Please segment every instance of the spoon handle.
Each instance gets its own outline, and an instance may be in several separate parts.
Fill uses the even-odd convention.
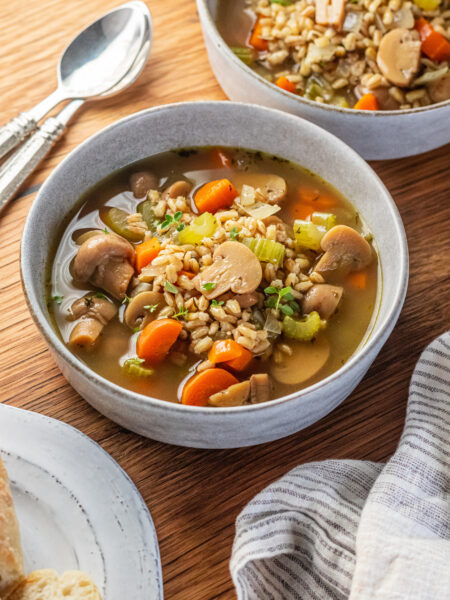
[[[34,170],[47,154],[56,142],[64,133],[67,123],[76,111],[85,102],[82,100],[74,100],[67,105],[57,116],[46,119],[40,128],[23,144],[21,148],[12,155],[0,168],[0,214],[8,204],[26,179]]]
[[[37,127],[36,121],[27,112],[22,112],[8,123],[0,128],[0,158],[4,156],[12,149],[16,146],[30,133]]]

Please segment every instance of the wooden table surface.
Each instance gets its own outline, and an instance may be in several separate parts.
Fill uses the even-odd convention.
[[[168,446],[131,434],[93,410],[66,382],[52,360],[27,311],[21,290],[19,266],[19,243],[25,219],[37,189],[63,157],[87,137],[120,118],[147,107],[184,100],[225,100],[207,61],[194,0],[146,0],[153,14],[155,35],[150,60],[139,80],[127,91],[109,100],[84,106],[65,137],[27,183],[23,192],[0,219],[0,401],[45,414],[77,427],[103,446],[131,476],[147,503],[155,523],[160,543],[165,594],[169,600],[195,600],[230,599],[235,597],[228,566],[237,514],[258,491],[300,463],[338,457],[385,461],[394,450],[402,430],[410,377],[417,357],[428,342],[449,327],[449,249],[450,195],[449,184],[450,146],[413,158],[372,164],[395,198],[404,221],[410,248],[410,282],[406,302],[396,328],[361,384],[337,410],[311,427],[284,440],[247,449],[207,451]],[[20,111],[28,109],[53,90],[56,82],[55,70],[60,51],[80,28],[118,4],[121,0],[70,0],[15,0],[0,0],[0,124],[5,122]]]

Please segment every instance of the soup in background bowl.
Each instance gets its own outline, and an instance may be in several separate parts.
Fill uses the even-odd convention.
[[[81,205],[62,234],[53,262],[48,302],[56,327],[67,347],[98,374],[129,390],[164,400],[198,406],[232,407],[263,402],[293,393],[327,377],[341,367],[364,339],[372,320],[377,296],[377,256],[371,245],[372,236],[351,204],[327,183],[306,170],[278,157],[241,149],[216,147],[183,149],[154,156],[110,175],[83,195]]]
[[[250,445],[270,441],[303,429],[331,411],[347,397],[364,375],[393,328],[400,312],[407,286],[408,258],[404,230],[396,208],[385,187],[367,164],[355,153],[332,135],[309,123],[284,113],[255,106],[220,102],[198,102],[158,107],[129,117],[105,129],[74,150],[55,170],[42,187],[28,215],[21,244],[21,268],[24,291],[30,312],[65,377],[92,406],[124,427],[151,438],[174,444],[204,448],[223,448]],[[373,321],[355,350],[345,349],[351,354],[340,368],[305,387],[271,400],[235,406],[189,406],[179,401],[185,388],[178,382],[171,387],[180,395],[175,402],[155,398],[148,389],[138,392],[113,382],[86,364],[85,357],[92,359],[93,354],[80,348],[80,357],[66,345],[76,320],[68,323],[65,318],[76,296],[105,300],[114,310],[100,337],[101,345],[110,326],[120,328],[128,337],[128,352],[113,353],[116,370],[120,373],[126,358],[137,358],[140,349],[133,346],[148,326],[159,321],[154,320],[135,332],[118,321],[131,304],[125,296],[133,298],[127,277],[135,277],[135,264],[124,257],[135,257],[140,241],[122,240],[112,227],[121,226],[121,212],[105,216],[103,209],[115,207],[111,197],[127,197],[130,203],[120,207],[133,217],[125,225],[141,230],[139,207],[147,198],[135,198],[130,189],[141,180],[136,174],[137,168],[147,170],[166,153],[175,149],[217,147],[217,143],[226,148],[252,148],[263,155],[264,169],[285,169],[276,172],[287,181],[289,191],[292,181],[304,184],[314,181],[314,186],[336,198],[337,207],[353,207],[362,220],[350,228],[357,235],[371,233],[376,244],[376,261],[369,267],[377,270],[376,297]],[[98,286],[99,280],[87,283],[73,278],[66,281],[68,288],[60,288],[57,279],[49,292],[49,273],[61,234],[81,209],[80,201],[87,200],[90,190],[114,180],[115,174],[120,185],[114,193],[111,187],[106,197],[99,195],[94,210],[86,211],[87,227],[72,221],[77,233],[88,234],[84,240],[68,238],[68,251],[62,258],[61,272],[69,273],[80,241],[89,241],[94,220],[103,238],[115,237],[122,249],[113,268],[102,271],[112,282],[120,269],[125,276],[117,291]],[[195,186],[187,195],[197,201],[206,180],[237,176],[237,170],[220,167],[214,173],[203,166],[190,171],[189,162],[203,158],[201,151],[188,157],[170,154],[179,164],[171,180],[162,168],[154,191],[163,195],[179,176]],[[303,319],[303,297],[298,303],[293,295],[280,300],[291,318],[298,323]],[[340,307],[324,327],[319,314],[317,339],[339,325]],[[256,290],[264,306],[278,301],[279,283],[275,282],[276,293],[268,289]],[[172,232],[180,226],[171,207],[161,216]],[[58,317],[63,326],[63,339],[56,329],[52,309],[66,311]],[[292,226],[295,216],[287,217],[290,200],[277,213]],[[181,211],[190,222],[183,223],[187,231],[198,217],[191,203],[192,215]],[[256,252],[269,250],[247,242],[246,249],[255,261]],[[235,363],[220,369],[241,381]],[[138,361],[137,367],[159,370],[172,368],[172,364],[151,366]],[[186,378],[195,374],[188,369],[192,353],[187,349]],[[216,365],[226,357],[219,348],[214,358]],[[232,298],[220,299],[218,295],[214,300],[222,307]],[[244,245],[244,238],[220,243]],[[235,179],[233,185],[242,197],[241,183]],[[308,214],[295,215],[298,220],[308,222]],[[246,352],[231,356],[245,362]],[[258,369],[246,375],[264,375],[264,370]],[[179,286],[177,269],[168,279],[176,277],[175,286]],[[321,258],[311,251],[314,265]],[[259,368],[263,357],[252,359]],[[49,296],[68,296],[53,299],[49,307]],[[208,199],[207,188],[199,198]],[[81,276],[89,282],[92,272]],[[184,276],[196,286],[195,277]],[[217,283],[221,277],[200,284]],[[331,223],[323,220],[319,227],[326,227]],[[292,281],[286,286],[295,289],[296,282]],[[293,340],[292,345],[311,342]],[[245,184],[257,190],[254,181]],[[152,248],[147,248],[146,257],[151,257]],[[273,379],[275,374],[270,367],[267,372]],[[283,160],[271,162],[273,155]],[[104,352],[115,347],[109,343]],[[130,212],[137,206],[137,213]]]

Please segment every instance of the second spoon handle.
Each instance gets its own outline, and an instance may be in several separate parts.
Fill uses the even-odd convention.
[[[37,127],[36,121],[27,113],[23,112],[13,119],[7,124],[0,128],[0,158],[4,156],[12,149],[16,146],[30,133]]]
[[[22,147],[11,156],[0,168],[0,213],[5,208],[26,179],[48,153],[55,143],[63,134],[69,120],[85,101],[81,100],[75,100],[71,102],[54,117],[48,118],[36,132],[24,143]]]

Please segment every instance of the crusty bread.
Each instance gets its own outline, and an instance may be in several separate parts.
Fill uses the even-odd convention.
[[[4,600],[102,600],[101,596],[96,586],[86,573],[78,571],[66,571],[60,578],[55,570],[47,569],[34,571],[30,574],[4,597]]]
[[[5,596],[4,600],[60,600],[59,589],[59,580],[58,573],[51,569],[44,569],[35,571],[30,574],[17,585]]]
[[[82,572],[78,571],[65,571],[60,578],[60,591],[62,598],[72,600],[102,600],[101,596],[97,587],[89,577],[89,576]]]
[[[3,597],[4,592],[13,586],[24,577],[23,560],[19,528],[11,494],[7,472],[0,456],[0,595]]]

